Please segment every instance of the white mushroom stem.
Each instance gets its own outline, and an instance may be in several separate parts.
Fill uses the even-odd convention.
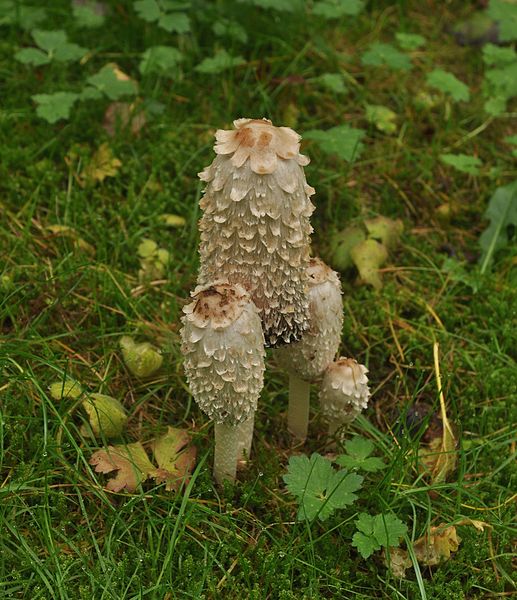
[[[295,375],[291,373],[289,376],[289,395],[288,418],[288,428],[292,435],[300,441],[305,441],[308,431],[310,400],[310,383],[299,378]]]
[[[244,439],[247,444],[248,435],[247,428],[249,431],[248,422],[249,420],[234,426],[216,422],[214,425],[215,437],[215,447],[213,472],[215,480],[219,485],[226,481],[234,482],[236,477],[237,464],[243,444]]]

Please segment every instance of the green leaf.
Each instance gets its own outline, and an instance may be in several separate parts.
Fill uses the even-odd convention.
[[[313,11],[312,11],[314,15],[320,16],[328,20],[337,19],[346,16],[356,16],[364,9],[364,0],[320,0],[314,4]]]
[[[77,60],[81,59],[85,55],[88,53],[88,49],[80,46],[74,43],[66,43],[59,47],[55,50],[53,55],[56,60],[61,62],[65,62]]]
[[[120,436],[126,424],[128,418],[125,410],[119,401],[107,395],[94,393],[83,401],[82,405],[88,415],[92,431],[97,436],[102,435],[107,438]]]
[[[498,116],[505,112],[507,103],[507,98],[504,96],[494,96],[486,100],[484,104],[484,109],[489,115],[494,116]]]
[[[303,10],[303,2],[300,0],[240,0],[253,5],[261,8],[275,10],[281,12],[299,12]]]
[[[465,264],[449,257],[444,260],[441,270],[447,274],[451,281],[463,283],[465,285],[471,288],[474,293],[477,293],[481,287],[482,281],[478,270],[473,271],[468,271]]]
[[[366,235],[362,227],[351,225],[343,230],[333,233],[330,238],[329,261],[334,268],[340,271],[344,271],[353,266],[353,262],[351,256],[351,251],[353,247],[366,239]]]
[[[160,18],[161,14],[161,10],[159,5],[156,0],[138,0],[133,3],[134,8],[138,15],[144,20],[148,22],[155,22]]]
[[[32,36],[38,47],[51,53],[62,45],[67,43],[67,34],[62,30],[49,31],[39,30],[35,29],[32,33]]]
[[[325,73],[314,79],[312,81],[319,83],[324,87],[329,90],[337,94],[348,92],[343,75],[339,73]]]
[[[452,74],[441,69],[436,69],[427,75],[426,81],[429,86],[451,96],[456,101],[468,101],[470,98],[470,93],[469,88]]]
[[[38,104],[36,111],[37,115],[50,123],[54,123],[62,119],[68,119],[73,106],[79,97],[78,94],[70,92],[57,92],[52,94],[37,94],[32,96],[32,99]]]
[[[13,25],[21,27],[23,30],[30,31],[46,19],[46,11],[42,8],[30,6],[25,6],[20,4],[19,0],[0,0],[0,26],[5,25]]]
[[[512,145],[517,146],[517,135],[511,135],[513,136],[508,136],[504,138],[505,142]],[[512,155],[517,158],[517,148],[512,149]]]
[[[187,446],[190,441],[190,436],[187,430],[170,427],[168,427],[167,433],[156,440],[152,447],[155,459],[160,467],[152,474],[158,483],[164,481],[166,484],[166,490],[176,490],[185,482],[195,463],[196,453],[196,448],[193,446]]]
[[[212,29],[215,35],[219,37],[226,37],[243,43],[247,43],[248,37],[246,30],[238,22],[225,19],[219,19],[212,24]]]
[[[484,45],[482,50],[484,63],[491,66],[493,65],[498,67],[513,63],[517,60],[517,54],[514,48],[497,46],[493,44],[489,43]]]
[[[378,543],[385,548],[390,547],[398,547],[400,543],[400,538],[404,536],[407,532],[407,526],[393,514],[379,514],[374,517],[373,530],[373,534]]]
[[[138,248],[138,254],[140,257],[145,259],[154,256],[158,248],[158,246],[156,242],[150,239],[145,238],[139,245]]]
[[[395,36],[399,45],[402,49],[410,51],[418,49],[426,44],[426,39],[422,36],[418,34],[413,34],[401,32],[396,32]]]
[[[506,101],[517,95],[517,60],[516,62],[500,67],[487,70],[485,74],[484,91],[486,96],[497,101],[497,108],[502,108],[501,113],[506,109]]]
[[[382,547],[386,548],[399,546],[400,540],[407,532],[407,526],[399,519],[395,515],[389,514],[380,514],[373,517],[365,513],[361,513],[355,522],[358,532],[353,536],[352,545],[358,549],[363,558],[368,558],[374,551],[378,550]]]
[[[360,532],[356,532],[352,538],[352,546],[357,548],[362,557],[365,559],[369,558],[373,553],[381,548],[381,547],[376,541],[374,537]]]
[[[288,489],[297,499],[299,503],[298,519],[312,521],[317,517],[322,521],[328,518],[335,510],[353,503],[357,497],[354,493],[361,487],[363,478],[355,474],[350,474],[345,471],[336,471],[328,460],[314,452],[310,459],[305,456],[299,456],[291,457],[288,468],[288,473],[283,477]]]
[[[31,64],[29,65],[39,66],[50,63],[52,61],[47,54],[38,49],[34,48],[25,48],[18,51],[15,55],[15,59],[25,64]]]
[[[505,42],[509,42],[517,40],[517,4],[508,1],[500,0],[490,0],[489,6],[487,10],[488,15],[498,23],[499,40]]]
[[[139,69],[142,74],[155,73],[164,74],[173,77],[176,73],[176,67],[183,58],[182,54],[177,48],[168,46],[152,46],[145,51],[140,62]]]
[[[386,464],[379,458],[370,456],[374,449],[374,444],[369,440],[359,436],[356,436],[349,440],[345,443],[346,455],[342,455],[336,459],[336,463],[348,469],[362,469],[368,472],[375,472],[384,468]]]
[[[245,60],[240,56],[232,56],[224,49],[219,51],[212,57],[206,58],[199,64],[195,67],[195,71],[206,74],[217,74],[245,63]]]
[[[402,220],[398,219],[394,220],[381,215],[370,219],[366,219],[364,223],[370,237],[379,241],[389,249],[396,247],[404,228]]]
[[[396,117],[397,119],[397,114],[387,107],[380,105],[366,105],[366,119],[375,126],[379,130],[389,134],[395,133],[397,130]]]
[[[481,266],[480,273],[484,273],[493,259],[494,253],[498,250],[505,247],[509,241],[509,227],[517,227],[517,181],[511,182],[511,184],[497,188],[495,192],[490,199],[488,207],[484,214],[484,218],[490,221],[490,225],[484,230],[479,239],[479,243],[482,250],[482,254],[479,261]]]
[[[77,25],[80,27],[91,28],[95,28],[103,25],[105,19],[104,14],[104,9],[103,5],[97,2],[84,1],[80,3],[76,2],[72,2],[72,12]]]
[[[362,54],[361,61],[363,65],[374,66],[386,66],[396,70],[411,70],[412,64],[408,56],[389,44],[376,42],[371,44],[366,52]]]
[[[479,167],[483,165],[481,161],[478,157],[462,154],[441,154],[440,159],[443,163],[451,166],[461,172],[473,175],[479,175]]]
[[[327,130],[311,130],[304,133],[303,138],[316,141],[323,151],[329,154],[334,154],[348,162],[352,162],[359,157],[364,147],[361,141],[365,134],[364,130],[354,128],[347,125],[340,125]]]
[[[181,34],[190,31],[190,21],[188,15],[181,13],[173,13],[171,14],[166,14],[161,16],[158,21],[158,26],[165,30],[169,32],[173,32]]]
[[[127,95],[133,95],[137,93],[137,86],[135,82],[130,79],[122,79],[118,77],[114,68],[110,65],[106,65],[97,73],[89,77],[87,81],[90,85],[96,88],[110,99],[115,100]]]

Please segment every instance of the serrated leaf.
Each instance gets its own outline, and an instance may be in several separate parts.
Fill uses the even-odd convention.
[[[451,96],[454,101],[468,101],[470,98],[470,92],[468,87],[453,74],[442,69],[435,69],[428,74],[426,79],[427,85],[442,92]]]
[[[345,471],[336,471],[328,460],[318,454],[313,453],[310,459],[305,456],[292,457],[289,462],[288,473],[283,477],[288,489],[297,499],[299,503],[298,519],[312,521],[317,517],[322,521],[329,517],[336,509],[342,508],[354,502],[357,497],[354,493],[361,487],[363,478],[355,474],[350,474]]]
[[[484,273],[492,261],[494,253],[498,250],[505,247],[509,241],[509,227],[517,227],[517,181],[508,185],[497,188],[495,192],[490,199],[488,207],[484,214],[484,218],[491,221],[489,226],[484,230],[479,239],[479,244],[482,250],[482,252],[479,262],[481,266],[480,271]]]
[[[300,0],[241,0],[261,8],[274,10],[282,12],[297,12],[303,10],[303,2]]]
[[[517,54],[514,48],[506,47],[502,47],[489,43],[484,45],[482,49],[483,61],[486,65],[500,67],[517,61]]]
[[[313,81],[320,84],[327,89],[335,93],[339,94],[344,93],[348,91],[345,82],[343,75],[339,73],[325,73],[311,81]]]
[[[461,172],[473,175],[479,175],[479,167],[483,165],[481,161],[478,157],[462,154],[441,154],[440,159],[443,163],[451,166]]]
[[[237,22],[225,19],[219,19],[213,23],[212,28],[215,35],[221,37],[225,37],[236,40],[242,43],[246,43],[248,39],[247,33],[244,27]]]
[[[340,125],[327,130],[311,130],[304,133],[304,139],[315,140],[324,152],[330,154],[334,154],[348,162],[352,162],[359,157],[364,147],[361,141],[365,134],[364,130],[354,128],[347,125]]]
[[[182,485],[188,483],[188,477],[192,470],[195,464],[196,454],[196,447],[187,445],[190,443],[190,436],[186,430],[169,427],[167,433],[155,441],[152,447],[153,453],[159,468],[153,474],[157,482],[166,482],[166,491],[177,490]]]
[[[246,61],[240,56],[232,56],[224,49],[219,51],[212,57],[206,58],[199,64],[195,67],[195,71],[206,74],[217,74],[229,69],[245,64]]]
[[[33,30],[39,24],[46,19],[46,12],[43,8],[31,6],[25,6],[20,4],[19,0],[4,0],[0,2],[0,26],[5,25],[16,25],[27,31]]]
[[[404,229],[403,223],[401,219],[391,219],[380,215],[370,219],[366,219],[364,223],[370,237],[379,241],[389,250],[397,246],[401,235]]]
[[[384,245],[372,239],[368,239],[354,246],[351,250],[351,257],[359,272],[360,277],[363,282],[371,285],[377,290],[382,287],[382,281],[379,272],[379,268],[384,264],[388,257],[388,250]]]
[[[397,132],[397,127],[396,120],[398,115],[386,106],[378,105],[366,105],[366,118],[370,123],[374,124],[377,129],[386,133],[391,134]]]
[[[375,66],[386,66],[396,70],[409,70],[413,67],[409,57],[390,44],[375,42],[369,46],[367,51],[362,55],[361,59],[362,65]]]
[[[370,557],[373,553],[381,548],[381,547],[376,541],[374,537],[366,535],[360,532],[356,532],[352,538],[352,546],[357,548],[362,557],[366,559]]]
[[[182,61],[183,57],[182,53],[176,48],[169,46],[152,46],[145,51],[140,62],[139,69],[142,74],[155,73],[164,74],[173,77],[176,73],[176,66]]]
[[[54,52],[53,56],[57,61],[64,62],[72,61],[81,59],[89,50],[74,43],[65,43],[57,48]]]
[[[418,34],[413,34],[401,32],[397,32],[395,35],[398,43],[402,49],[411,51],[423,46],[426,44],[426,39],[422,36]]]
[[[158,20],[158,26],[165,30],[169,32],[173,32],[181,34],[190,31],[190,21],[188,15],[181,13],[172,13],[160,16]]]
[[[136,491],[137,487],[148,478],[155,469],[148,457],[141,443],[137,442],[131,444],[115,446],[110,446],[106,449],[102,449],[95,452],[90,459],[89,463],[94,467],[96,472],[101,473],[110,473],[117,470],[116,476],[108,481],[106,488],[111,491],[118,492],[124,490],[130,492]]]
[[[123,336],[120,340],[120,345],[124,361],[129,371],[138,378],[146,378],[152,376],[161,366],[163,362],[163,357],[149,342],[137,343],[129,336]]]
[[[52,94],[37,94],[32,96],[32,98],[37,104],[36,112],[38,116],[44,119],[48,122],[52,124],[62,119],[68,119],[73,106],[79,97],[78,94],[70,92],[56,92]]]
[[[112,397],[104,394],[92,393],[83,401],[82,405],[88,415],[91,428],[94,434],[98,436],[103,436],[107,438],[120,436],[127,422],[127,414],[124,408],[119,401]]]
[[[148,22],[154,22],[158,20],[161,14],[161,10],[159,5],[156,0],[136,0],[133,4],[135,10],[141,18]]]
[[[497,22],[500,42],[509,42],[517,40],[517,5],[511,1],[497,0],[490,0],[489,6],[487,10],[488,15]]]
[[[138,90],[137,84],[126,75],[120,71],[116,65],[108,64],[103,67],[99,72],[91,76],[87,80],[88,83],[112,100],[117,100],[123,96],[136,94]]]
[[[337,19],[346,16],[356,16],[363,10],[364,6],[363,0],[321,0],[314,3],[313,10],[313,14],[324,18],[328,20]]]
[[[25,48],[18,51],[15,55],[15,59],[24,64],[28,64],[36,66],[40,66],[51,62],[51,60],[47,54],[36,48]]]
[[[58,30],[48,31],[36,29],[32,31],[32,36],[38,47],[50,53],[51,53],[64,44],[67,43],[68,39],[66,33],[62,30]]]
[[[54,399],[59,400],[66,398],[77,399],[83,394],[83,390],[81,384],[71,378],[67,378],[63,381],[53,382],[49,387],[50,394]]]
[[[341,455],[336,459],[336,463],[348,469],[361,469],[368,472],[375,472],[383,469],[385,466],[384,462],[379,458],[370,456],[374,448],[373,442],[360,436],[356,436],[349,440],[345,443],[346,455]]]
[[[106,10],[104,5],[99,2],[88,0],[73,0],[72,5],[72,12],[77,25],[80,27],[91,28],[96,28],[104,24]]]

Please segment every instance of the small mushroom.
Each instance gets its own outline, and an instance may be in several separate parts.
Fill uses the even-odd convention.
[[[184,366],[191,391],[197,404],[215,422],[215,440],[214,477],[219,484],[226,479],[234,482],[240,452],[249,451],[253,429],[253,419],[259,396],[263,386],[264,360],[264,339],[259,315],[248,293],[241,285],[217,282],[211,285],[196,288],[193,294],[193,301],[184,308],[183,326],[181,331]]]
[[[339,428],[352,422],[367,406],[370,393],[368,386],[367,368],[353,359],[342,357],[330,365],[324,374],[319,395],[319,400],[322,413],[329,426],[329,436],[333,436]]]
[[[204,213],[199,224],[201,235],[199,284],[204,285],[221,278],[240,284],[249,292],[261,316],[267,345],[274,346],[299,340],[308,327],[308,304],[306,292],[311,227],[309,218],[315,208],[309,199],[315,190],[307,184],[303,168],[310,160],[299,153],[300,136],[291,129],[284,127],[275,127],[268,119],[239,119],[234,122],[234,130],[217,130],[215,149],[217,155],[212,164],[198,175],[207,185],[200,205]]]
[[[297,439],[304,440],[307,436],[309,412],[310,383],[320,381],[327,368],[335,358],[339,347],[343,322],[342,293],[338,274],[318,258],[311,258],[307,270],[309,288],[308,292],[309,308],[309,328],[300,341],[283,346],[274,351],[280,365],[289,372],[289,395],[288,428]]]

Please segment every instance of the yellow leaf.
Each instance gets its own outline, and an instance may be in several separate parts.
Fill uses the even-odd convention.
[[[383,286],[379,272],[379,268],[386,260],[388,256],[388,251],[384,245],[372,239],[368,239],[359,243],[352,248],[350,252],[351,257],[359,272],[360,277],[362,281],[373,286],[375,289],[379,289]]]
[[[437,527],[431,527],[429,533],[423,536],[414,542],[413,547],[416,557],[419,563],[427,566],[434,566],[450,558],[452,552],[456,552],[462,539],[457,536],[456,528],[453,526],[446,526],[442,524]]]
[[[83,393],[82,387],[78,382],[70,378],[66,378],[64,381],[60,381],[53,383],[49,386],[50,395],[56,400],[60,400],[63,398],[69,398],[76,399],[80,397]]]
[[[113,152],[107,143],[102,143],[91,158],[89,164],[86,166],[81,175],[81,179],[83,183],[93,184],[97,182],[103,182],[105,178],[115,176],[122,165],[121,161],[113,156]]]
[[[74,228],[64,225],[57,224],[45,226],[48,231],[56,236],[61,236],[70,239],[75,247],[93,256],[96,252],[94,247],[79,236],[78,232]]]
[[[183,483],[187,483],[187,479],[195,464],[196,454],[196,448],[188,445],[190,441],[190,436],[186,430],[172,427],[168,427],[167,433],[155,441],[152,448],[157,463],[160,467],[151,475],[156,479],[157,483],[166,482],[166,491],[177,490]]]
[[[168,213],[160,215],[159,219],[167,226],[176,228],[185,226],[186,222],[185,218],[178,215],[172,214],[166,214]]]

